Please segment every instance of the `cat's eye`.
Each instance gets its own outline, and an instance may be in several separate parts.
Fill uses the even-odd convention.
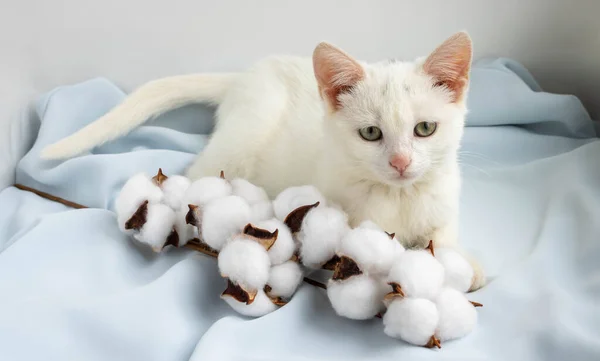
[[[437,127],[437,123],[433,122],[420,122],[415,126],[414,131],[415,135],[419,137],[428,137],[432,135],[435,131]]]
[[[368,126],[370,127],[366,127],[359,130],[359,133],[362,138],[367,141],[376,141],[382,138],[382,132],[380,128],[373,126]]]

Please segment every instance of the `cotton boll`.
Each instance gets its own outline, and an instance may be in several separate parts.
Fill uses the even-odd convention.
[[[260,317],[265,315],[274,311],[279,308],[268,297],[263,290],[259,290],[254,300],[251,304],[240,302],[231,297],[227,296],[222,296],[225,302],[231,307],[238,313],[246,316],[255,317]]]
[[[405,251],[406,250],[398,240],[398,239],[394,237],[392,239],[394,247],[394,258],[395,260],[399,258]]]
[[[256,241],[247,237],[242,236],[238,236],[225,245],[218,255],[218,267],[222,277],[226,277],[246,290],[262,290],[268,280],[271,265],[269,257],[266,250]]]
[[[162,202],[163,196],[162,190],[156,185],[152,181],[145,173],[139,173],[132,177],[125,183],[115,201],[115,208],[117,215],[119,228],[126,233],[132,234],[135,230],[127,229],[125,228],[125,224],[146,200],[149,204]]]
[[[281,220],[285,220],[288,214],[299,207],[312,204],[319,202],[322,207],[326,206],[326,201],[322,194],[318,191],[316,187],[308,185],[303,186],[291,187],[284,190],[280,193],[278,195],[273,202],[274,212],[276,217]]]
[[[232,195],[232,187],[228,180],[217,177],[204,177],[192,182],[184,194],[183,199],[184,204],[204,205],[214,200]]]
[[[357,228],[363,228],[375,230],[379,231],[383,231],[383,229],[377,225],[377,224],[370,220],[366,220],[362,222],[361,222]]]
[[[232,188],[232,194],[239,196],[243,198],[250,204],[252,204],[265,201],[269,201],[269,197],[264,189],[255,185],[244,179],[237,178],[230,181]]]
[[[463,293],[467,292],[471,286],[474,273],[473,269],[469,262],[457,251],[451,248],[435,248],[435,258],[443,265],[445,272],[445,278],[444,285],[451,287]]]
[[[160,187],[164,194],[164,203],[166,204],[174,210],[178,210],[180,208],[182,200],[188,188],[191,185],[191,181],[186,177],[178,175],[169,176],[169,177],[163,181]]]
[[[362,271],[374,275],[387,275],[393,263],[397,250],[396,242],[391,239],[385,232],[368,228],[363,228],[359,227],[349,231],[343,238],[342,237],[337,254],[341,256],[344,255],[354,260]]]
[[[260,201],[262,202],[257,202],[251,205],[251,222],[256,223],[273,218],[274,216],[273,207],[271,201]]]
[[[329,280],[327,287],[327,294],[331,304],[337,314],[342,317],[359,320],[370,319],[384,309],[383,299],[388,290],[380,280],[363,274],[355,276],[343,281],[337,281]]]
[[[190,240],[198,236],[198,231],[196,227],[186,223],[186,216],[189,210],[189,206],[185,204],[181,204],[179,209],[176,213],[175,224],[175,230],[177,231],[179,239],[179,245],[180,247],[186,244]]]
[[[232,187],[232,194],[243,198],[251,207],[252,213],[251,222],[255,223],[272,218],[274,216],[272,203],[264,189],[255,185],[244,179],[236,178],[231,181],[230,183]]]
[[[444,280],[444,268],[427,250],[405,250],[393,265],[390,270],[388,281],[398,283],[406,296],[413,297],[426,298],[432,301],[436,299],[442,287]]]
[[[296,245],[289,229],[283,222],[275,218],[273,218],[268,220],[259,222],[255,225],[256,227],[267,230],[270,232],[278,231],[277,239],[273,245],[268,251],[269,256],[273,265],[281,264],[289,260],[293,255],[296,249]]]
[[[391,337],[401,339],[409,343],[420,346],[426,346],[434,334],[439,320],[439,315],[436,305],[430,300],[419,298],[396,298],[388,307],[383,317],[384,333]]]
[[[267,284],[270,289],[268,292],[269,296],[276,297],[281,297],[288,298],[292,296],[302,281],[303,277],[303,272],[301,267],[297,262],[291,261],[287,261],[287,262],[277,265],[271,267]]]
[[[395,236],[395,234],[390,234],[386,232],[386,233],[393,241],[394,246],[395,250],[395,257],[399,257],[400,254],[404,252],[405,249]],[[384,230],[371,220],[366,220],[359,224],[358,228],[363,228],[375,230],[385,232]]]
[[[149,204],[147,210],[146,221],[138,233],[134,233],[133,237],[140,242],[150,245],[155,252],[159,252],[161,251],[173,229],[175,222],[175,212],[168,206],[158,203],[160,204]]]
[[[307,213],[302,223],[300,231],[296,237],[300,245],[299,250],[300,256],[302,263],[308,267],[315,268],[319,268],[333,257],[342,238],[349,230],[347,215],[342,211],[332,208],[322,206],[318,206]]]
[[[220,250],[229,237],[242,231],[243,227],[249,223],[251,218],[251,211],[250,207],[241,197],[235,196],[227,196],[212,201],[202,208],[201,235],[203,241],[215,250]]]
[[[440,294],[436,302],[439,314],[439,322],[436,333],[436,337],[443,341],[461,338],[467,335],[472,331],[477,323],[478,316],[475,308],[462,292],[449,287],[445,287]]]

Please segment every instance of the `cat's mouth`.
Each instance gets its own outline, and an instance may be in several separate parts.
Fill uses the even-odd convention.
[[[385,183],[392,186],[404,187],[412,184],[419,178],[419,174],[412,172],[405,172],[401,174],[398,172],[390,172],[385,179]]]

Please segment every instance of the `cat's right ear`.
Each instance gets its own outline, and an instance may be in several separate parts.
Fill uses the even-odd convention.
[[[313,53],[313,66],[319,89],[320,94],[329,107],[330,111],[335,111],[340,108],[339,95],[352,89],[365,75],[363,67],[355,60],[350,56],[341,50],[328,43],[322,42],[315,49]]]

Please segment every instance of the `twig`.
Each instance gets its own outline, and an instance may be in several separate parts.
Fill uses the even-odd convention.
[[[47,193],[38,190],[24,185],[18,184],[13,185],[18,189],[34,193],[43,198],[48,199],[52,201],[57,202],[72,208],[79,209],[84,209],[89,207],[57,197]]]
[[[322,289],[326,289],[327,287],[326,285],[322,283],[312,279],[305,277],[303,278],[304,282],[305,282],[316,287],[318,287]]]
[[[21,184],[14,184],[15,187],[21,190],[33,193],[41,197],[64,205],[76,209],[88,209],[89,207],[55,196]],[[218,252],[210,248],[198,238],[194,238],[188,242],[185,246],[187,248],[201,253],[214,258],[218,257]],[[326,285],[310,278],[304,277],[303,281],[318,288],[326,289]]]
[[[199,252],[212,257],[217,258],[218,256],[218,252],[208,247],[205,243],[201,242],[199,238],[195,238],[186,243],[185,247]]]

